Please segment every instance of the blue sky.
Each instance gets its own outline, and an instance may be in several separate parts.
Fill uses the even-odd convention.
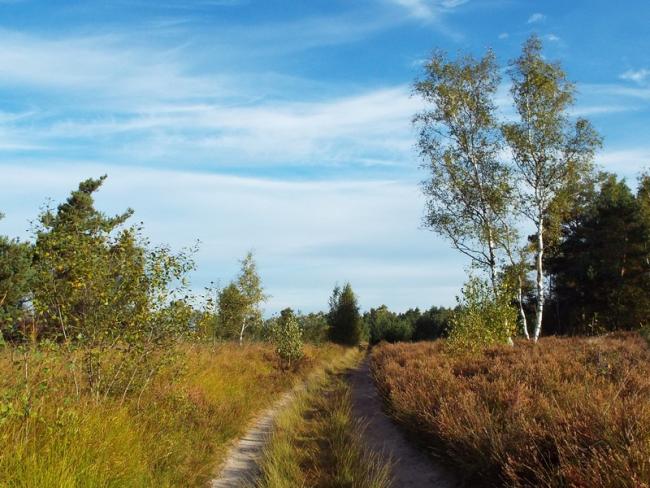
[[[211,281],[226,283],[236,273],[237,261],[249,248],[256,252],[261,274],[271,298],[266,308],[270,314],[288,305],[306,311],[325,309],[333,283],[351,280],[364,308],[384,303],[399,311],[411,306],[452,305],[465,276],[466,261],[432,233],[420,228],[423,204],[417,184],[426,175],[419,169],[410,119],[422,106],[410,93],[410,85],[420,73],[422,62],[434,48],[480,55],[491,46],[503,64],[518,54],[521,44],[533,31],[543,38],[548,58],[560,60],[579,90],[575,114],[589,117],[606,140],[596,162],[632,181],[650,162],[650,142],[646,132],[650,118],[650,3],[642,1],[406,0],[312,0],[300,2],[268,0],[152,0],[74,1],[0,0],[0,209],[8,216],[0,224],[2,234],[27,237],[29,224],[48,197],[58,203],[82,179],[107,173],[110,177],[98,197],[98,205],[110,213],[132,206],[153,240],[179,247],[202,241],[193,282],[197,290]],[[498,101],[505,118],[511,113],[505,80]]]

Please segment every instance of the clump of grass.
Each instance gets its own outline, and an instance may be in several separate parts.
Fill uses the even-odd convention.
[[[315,487],[385,488],[390,485],[389,466],[382,465],[379,459],[365,451],[362,439],[362,427],[352,416],[351,408],[350,389],[341,374],[342,370],[359,362],[360,352],[352,352],[328,371],[316,377],[311,378],[305,390],[299,393],[289,408],[278,416],[274,433],[266,447],[262,464],[262,475],[259,488],[291,488],[303,486]]]
[[[250,420],[257,412],[269,406],[281,393],[306,377],[315,368],[343,354],[344,349],[332,345],[306,348],[306,358],[292,371],[279,370],[273,348],[267,345],[247,345],[243,347],[227,344],[211,346],[195,344],[180,346],[174,363],[166,366],[144,390],[121,396],[96,397],[83,389],[78,395],[72,376],[69,357],[57,348],[19,352],[9,349],[0,353],[0,487],[30,487],[187,486],[202,486],[211,476],[226,450],[227,442],[243,433]]]
[[[536,345],[519,341],[514,347],[504,346],[491,347],[474,354],[452,353],[443,342],[390,345],[383,345],[373,351],[371,365],[374,377],[395,419],[404,425],[438,456],[443,456],[465,474],[472,486],[503,486],[650,487],[650,351],[647,342],[636,334],[614,334],[598,338],[545,338]]]

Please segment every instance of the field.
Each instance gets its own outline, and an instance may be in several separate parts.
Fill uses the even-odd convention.
[[[505,486],[650,487],[650,352],[647,342],[637,334],[613,334],[597,338],[544,338],[536,345],[519,341],[514,345],[489,348],[475,354],[449,353],[444,342],[382,345],[372,352],[371,365],[374,377],[392,415],[431,453],[455,466],[470,486]]]
[[[84,392],[77,395],[66,356],[58,349],[21,352],[7,348],[0,353],[0,487],[42,487],[202,486],[213,474],[224,454],[228,442],[241,434],[254,414],[272,403],[282,391],[343,354],[345,349],[333,345],[306,348],[307,357],[296,371],[286,372],[278,368],[277,358],[271,345],[193,345],[179,347],[175,360],[162,370],[147,387],[124,396],[114,395],[99,398]]]

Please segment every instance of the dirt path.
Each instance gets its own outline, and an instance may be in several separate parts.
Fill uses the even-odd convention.
[[[252,426],[245,435],[232,446],[227,455],[218,477],[212,480],[209,485],[212,488],[237,488],[254,486],[260,475],[259,462],[262,456],[264,447],[273,429],[276,415],[292,401],[299,387],[286,393],[270,408],[265,411],[252,422]]]
[[[354,415],[367,425],[364,436],[369,449],[383,457],[385,461],[392,460],[393,488],[419,488],[432,487],[448,488],[459,486],[450,473],[440,466],[436,465],[430,458],[415,447],[407,440],[402,432],[382,410],[382,401],[372,380],[369,369],[367,358],[355,369],[351,371],[350,380],[352,391],[353,411]]]

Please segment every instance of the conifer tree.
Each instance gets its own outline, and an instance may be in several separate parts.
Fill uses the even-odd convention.
[[[356,296],[353,291],[350,283],[346,283],[342,289],[337,286],[334,289],[330,301],[330,310],[328,316],[328,320],[330,328],[330,340],[335,343],[352,346],[360,343],[362,330],[362,323]]]

